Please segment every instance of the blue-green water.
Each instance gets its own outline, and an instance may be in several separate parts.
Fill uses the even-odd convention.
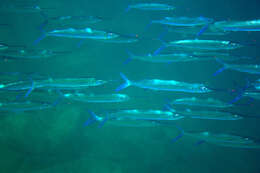
[[[147,90],[131,86],[120,93],[128,94],[131,98],[128,102],[120,103],[83,103],[71,101],[63,101],[51,109],[25,112],[1,112],[0,123],[1,173],[50,173],[54,172],[93,173],[101,173],[155,172],[166,173],[170,172],[183,173],[193,172],[208,173],[220,172],[237,173],[241,172],[260,173],[259,158],[259,149],[247,149],[223,147],[206,143],[195,145],[196,139],[185,136],[173,144],[171,140],[179,134],[178,130],[170,125],[154,127],[134,127],[114,126],[106,124],[100,129],[96,125],[86,126],[84,124],[90,116],[87,110],[98,112],[110,110],[133,109],[162,109],[167,99],[174,99],[184,97],[200,96],[204,98],[213,97],[227,102],[235,97],[226,92],[215,92],[207,94],[194,94]],[[122,1],[88,0],[78,0],[72,1],[64,0],[46,1],[29,1],[45,8],[53,8],[43,12],[49,17],[68,15],[97,16],[103,18],[103,22],[87,25],[92,28],[128,35],[136,34],[142,39],[135,43],[109,43],[93,40],[85,40],[78,46],[80,39],[74,39],[50,37],[45,38],[36,45],[32,43],[42,34],[39,27],[44,20],[42,13],[5,13],[0,11],[0,23],[8,25],[0,27],[1,42],[11,45],[22,45],[31,48],[51,49],[57,51],[68,51],[69,53],[45,59],[25,60],[17,60],[3,59],[0,63],[0,72],[18,72],[27,74],[26,79],[33,78],[28,73],[35,73],[46,78],[57,77],[63,78],[82,77],[92,77],[105,80],[114,80],[111,84],[89,88],[84,92],[93,93],[115,93],[115,88],[123,82],[118,73],[123,72],[132,80],[152,79],[154,78],[207,84],[213,88],[230,89],[245,85],[246,80],[253,81],[259,78],[255,75],[228,70],[215,77],[211,75],[221,66],[214,61],[206,62],[185,62],[166,64],[160,64],[137,61],[132,61],[127,64],[123,63],[128,57],[126,50],[139,54],[144,54],[152,52],[162,45],[157,38],[165,31],[163,27],[158,25],[153,25],[146,29],[152,19],[160,19],[166,16],[209,17],[217,21],[226,20],[251,20],[260,18],[258,1],[232,0],[207,1],[209,0],[155,1],[159,3],[169,4],[177,8],[173,11],[152,11],[132,10],[124,12],[128,5],[142,2],[126,0]],[[259,139],[259,118],[246,118],[238,121],[220,121],[185,119],[173,122],[187,131],[209,131],[236,134]],[[255,57],[250,63],[259,63],[259,50],[260,32],[235,32],[221,36],[201,36],[202,39],[225,40],[230,40],[244,44],[255,42],[259,44],[235,50],[233,54]],[[243,98],[230,110],[240,114],[257,117],[259,113],[259,101],[253,100],[252,104],[248,105],[249,99]],[[26,99],[35,99],[52,102],[56,100],[58,94],[54,91],[34,91]],[[169,32],[164,36],[167,41],[183,39],[193,39],[193,36],[176,34]],[[1,101],[12,100],[20,93],[3,91],[1,95]],[[20,76],[1,75],[1,82],[20,80]],[[3,4],[23,4],[28,2],[17,0],[12,2],[4,1]]]

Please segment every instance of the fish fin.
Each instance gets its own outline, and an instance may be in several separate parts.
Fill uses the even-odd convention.
[[[124,64],[127,64],[133,59],[134,55],[134,54],[128,50],[126,50],[127,54],[128,54],[128,58],[124,61]]]
[[[200,140],[198,141],[193,145],[196,146],[200,145],[207,142],[204,140]]]
[[[31,87],[29,89],[26,93],[24,97],[27,98],[34,89],[34,82],[30,77],[30,79],[32,83]]]
[[[40,44],[38,43],[46,37],[46,34],[43,32],[42,31],[42,35],[36,39],[33,43],[33,45],[35,45]]]
[[[219,64],[223,65],[223,67],[217,70],[213,75],[213,76],[217,76],[218,74],[222,72],[228,68],[228,65],[218,58],[216,58],[216,60]]]
[[[129,12],[131,8],[131,6],[129,4],[128,6],[125,10],[125,13]]]
[[[104,126],[105,122],[108,122],[106,121],[110,118],[109,117],[108,113],[106,113],[106,116],[103,120],[103,122],[102,120],[98,126],[98,128],[100,128]]]
[[[128,78],[122,73],[120,73],[121,78],[124,80],[124,83],[122,84],[117,88],[116,89],[115,91],[119,91],[124,89],[130,86],[131,84],[130,80],[128,80]]]
[[[98,116],[94,113],[95,112],[89,111],[87,112],[92,116],[90,117],[89,117],[85,123],[85,126],[88,126],[94,123],[95,122],[100,120],[102,118]]]
[[[200,37],[209,27],[209,24],[205,24],[201,29],[196,35],[196,38]]]
[[[171,140],[172,143],[174,143],[184,136],[184,131],[181,127],[177,126],[175,126],[179,131],[179,133],[176,137]]]

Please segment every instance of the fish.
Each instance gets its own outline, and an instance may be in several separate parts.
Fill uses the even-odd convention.
[[[16,49],[14,50],[10,50],[2,51],[0,52],[0,56],[4,58],[5,59],[39,59],[43,59],[52,57],[58,55],[62,55],[67,53],[69,52],[65,52],[53,51],[49,49]]]
[[[0,51],[8,49],[10,47],[8,45],[1,43],[0,44]]]
[[[19,112],[34,111],[46,109],[52,108],[54,105],[51,104],[46,102],[44,103],[45,102],[29,101],[21,101],[17,102],[0,102],[0,111],[5,112]]]
[[[233,105],[213,98],[201,99],[203,98],[193,97],[189,97],[187,98],[183,98],[175,99],[175,100],[170,102],[171,105],[175,105],[190,106],[200,107],[217,108],[225,108],[232,107]]]
[[[227,31],[231,31],[233,32],[240,31],[255,32],[260,31],[260,19],[255,19],[257,20],[238,21],[222,21],[216,22],[214,23],[214,27],[220,30]]]
[[[90,122],[92,119],[92,123],[94,122],[98,122],[103,126],[105,122],[106,123],[122,126],[138,126],[142,127],[147,126],[155,126],[162,125],[161,122],[175,121],[183,118],[181,115],[174,113],[170,111],[152,110],[145,110],[132,109],[128,110],[121,110],[108,113],[99,116],[92,112],[90,112],[90,113],[92,117],[86,122]],[[86,124],[89,125],[89,123]]]
[[[71,16],[67,15],[69,16],[62,16],[50,17],[46,17],[46,19],[45,23],[46,23],[57,26],[71,26],[80,25],[93,24],[101,22],[103,19],[101,17],[93,16]]]
[[[195,36],[202,30],[201,26],[194,26],[192,27],[167,27],[168,32],[171,32],[181,34],[184,36],[191,36],[191,35]],[[214,29],[210,23],[205,31],[203,31],[203,35],[210,36],[217,36],[226,35],[230,33],[226,31],[225,32],[221,30],[216,30],[215,27]]]
[[[135,9],[147,11],[170,11],[175,9],[176,8],[172,6],[167,4],[155,3],[139,3],[137,4],[133,4],[128,6],[126,10],[126,12],[127,12],[132,9]]]
[[[65,38],[82,39],[101,40],[101,41],[104,40],[114,39],[118,37],[119,37],[119,35],[115,33],[103,31],[101,30],[95,30],[91,28],[87,27],[88,28],[78,29],[73,28],[59,29],[53,30],[45,33],[33,42],[36,44],[46,37],[61,37]]]
[[[204,142],[213,144],[218,146],[236,148],[243,148],[254,149],[252,148],[258,149],[260,148],[260,144],[254,140],[249,138],[250,137],[244,137],[237,135],[230,134],[224,133],[213,133],[208,131],[205,131],[201,132],[185,132],[185,136],[189,136]]]
[[[198,61],[199,61],[199,59],[188,54],[183,53],[179,53],[165,54],[150,53],[146,55],[135,55],[132,53],[128,51],[127,52],[129,55],[129,59],[133,59],[142,61],[146,62],[159,63],[164,63],[181,62]]]
[[[183,49],[191,50],[196,51],[194,50],[206,51],[210,51],[227,50],[231,50],[243,47],[244,46],[238,43],[234,43],[230,41],[214,40],[204,40],[194,39],[192,40],[181,40],[173,41],[166,43],[165,44],[166,47],[170,47],[172,46]]]
[[[95,79],[96,78],[48,78],[50,79],[25,80],[18,81],[16,82],[6,83],[0,84],[0,90],[11,91],[22,91],[26,90],[31,91],[36,89],[40,89],[44,90],[48,89],[53,90],[51,89],[68,90],[73,90],[84,89],[90,87],[102,85],[106,83],[107,83],[107,81]]]
[[[221,60],[222,61],[229,61],[229,62],[241,60],[249,60],[254,58],[245,56],[232,55],[228,53],[218,52],[203,52],[195,51],[191,53],[194,57],[196,57],[200,59],[211,60],[215,60],[216,58]]]
[[[158,20],[152,20],[151,23],[154,23],[166,25],[180,27],[192,27],[203,26],[213,22],[213,19],[209,18],[201,17],[192,18],[186,17],[165,17],[164,19]]]
[[[100,94],[96,95],[92,94],[78,93],[79,92],[75,93],[66,93],[62,94],[65,98],[76,101],[90,103],[111,103],[124,102],[129,100],[131,98],[128,95],[124,94]]]
[[[231,120],[231,121],[235,120],[239,120],[243,119],[243,117],[236,114],[234,114],[229,112],[213,110],[197,110],[185,109],[184,111],[176,110],[176,114],[177,113],[185,117],[186,118],[198,119],[209,120],[223,120],[223,121],[227,120]]]
[[[260,93],[259,92],[247,91],[243,93],[243,96],[252,98],[258,100],[260,100]]]
[[[225,63],[221,60],[220,59],[216,59],[217,62],[223,66],[223,67],[216,71],[213,75],[215,76],[224,71],[225,70],[229,69],[241,72],[245,72],[246,73],[259,75],[260,73],[260,65],[256,64],[229,64]]]
[[[120,73],[121,78],[126,82],[122,84],[115,90],[118,91],[119,91],[126,88],[130,86],[135,86],[140,88],[153,90],[160,91],[171,91],[178,92],[197,93],[207,93],[212,92],[212,90],[208,88],[203,84],[193,83],[189,83],[181,82],[173,80],[169,80],[153,79],[147,79],[139,81],[131,81],[122,73]]]
[[[11,3],[9,4],[2,4],[0,7],[0,13],[10,13],[27,14],[38,13],[48,10],[52,10],[56,8],[43,8],[38,5],[32,4],[17,4]]]

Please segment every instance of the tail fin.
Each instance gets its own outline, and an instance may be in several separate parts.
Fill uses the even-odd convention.
[[[129,4],[128,6],[125,10],[125,13],[129,12],[131,8],[131,6]]]
[[[37,45],[40,41],[44,39],[46,36],[45,32],[43,30],[42,35],[39,35],[41,36],[37,38],[33,43],[33,45]]]
[[[209,23],[208,23],[202,27],[200,31],[196,34],[196,38],[200,37],[209,27]]]
[[[213,75],[213,76],[217,76],[218,74],[222,72],[228,68],[228,65],[221,60],[217,58],[216,57],[216,61],[220,64],[224,66],[223,67],[217,70]]]
[[[178,135],[170,141],[173,143],[174,143],[180,139],[180,138],[184,136],[184,130],[180,127],[176,125],[174,126],[180,131]]]
[[[89,119],[85,122],[85,126],[88,126],[92,124],[97,121],[102,121],[103,118],[98,116],[93,112],[92,111],[88,111],[91,116],[90,118],[87,118]]]
[[[134,55],[134,54],[128,50],[126,50],[127,54],[128,54],[128,58],[124,61],[124,64],[127,64],[133,59]]]
[[[116,89],[115,91],[119,91],[124,89],[130,86],[131,84],[130,80],[128,80],[128,78],[122,73],[120,73],[121,78],[124,80],[124,83],[122,84],[117,88]]]
[[[31,87],[29,89],[26,93],[24,97],[27,98],[33,90],[34,88],[34,82],[31,77],[30,79],[32,83]]]

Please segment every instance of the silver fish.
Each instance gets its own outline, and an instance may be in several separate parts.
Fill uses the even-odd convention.
[[[66,93],[62,95],[65,97],[65,98],[81,102],[92,103],[109,103],[124,102],[129,100],[130,99],[128,95],[122,94],[102,94],[96,95],[92,94],[78,93]]]
[[[152,20],[152,23],[156,23],[166,25],[173,26],[190,27],[203,26],[213,22],[213,19],[202,17],[193,18],[185,17],[165,17],[164,19],[158,20]]]
[[[139,3],[137,4],[129,5],[127,9],[125,10],[128,11],[131,9],[136,9],[148,11],[168,11],[173,10],[176,8],[170,5],[157,3]]]
[[[175,105],[192,106],[201,107],[218,108],[224,108],[231,107],[234,105],[227,103],[223,102],[219,100],[217,100],[213,98],[209,98],[205,99],[194,97],[190,97],[188,98],[183,98],[177,99],[171,102],[170,103],[170,104]]]
[[[215,22],[213,26],[218,29],[220,30],[227,31],[256,31],[260,31],[260,20],[258,19],[256,20],[240,21],[223,21]]]
[[[196,39],[192,40],[183,40],[173,41],[166,43],[166,45],[167,47],[172,46],[179,48],[191,50],[196,51],[194,50],[207,51],[226,50],[230,50],[235,49],[242,47],[242,45],[228,41],[214,40],[201,40]]]
[[[132,81],[128,80],[126,76],[124,74],[120,73],[120,75],[125,82],[116,89],[116,91],[119,91],[130,86],[135,86],[141,88],[153,90],[162,91],[171,91],[178,92],[197,93],[205,93],[212,92],[212,90],[208,89],[205,85],[201,84],[193,83],[194,84],[182,82],[171,80],[149,79],[151,80]]]

